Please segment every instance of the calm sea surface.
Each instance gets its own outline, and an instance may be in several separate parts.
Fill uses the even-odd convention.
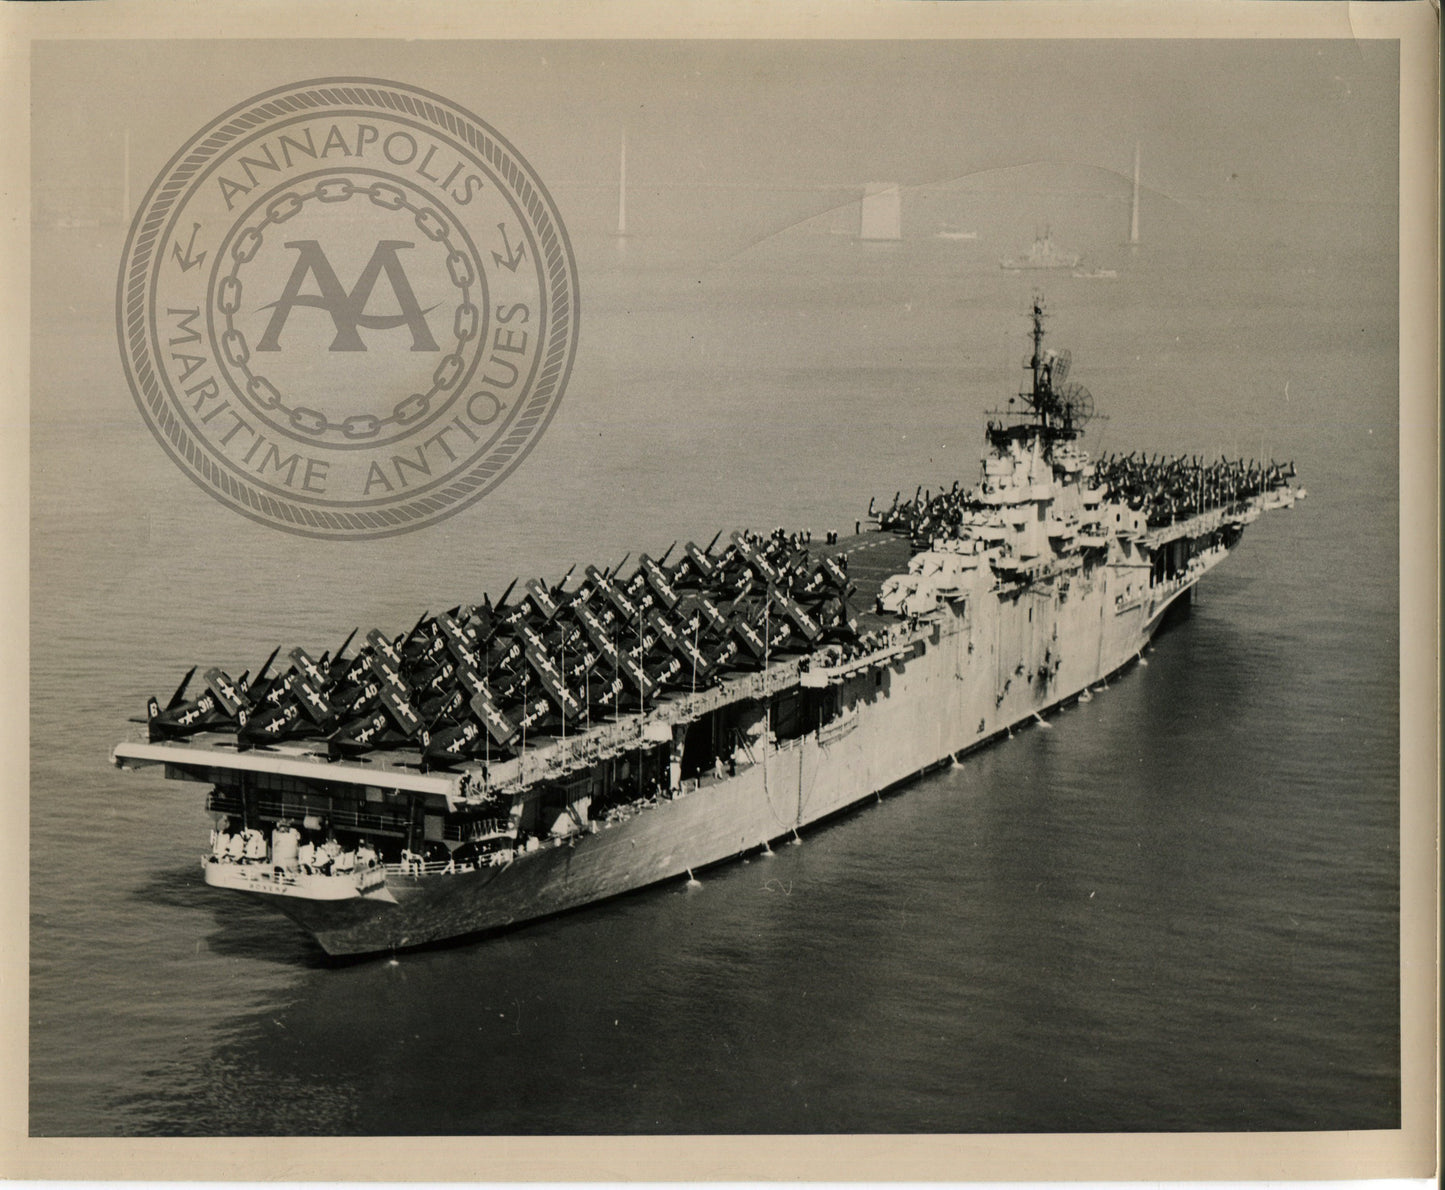
[[[1032,279],[1002,274],[995,260],[1018,246],[924,240],[877,250],[832,236],[785,236],[739,255],[651,242],[580,242],[583,342],[562,411],[523,468],[477,507],[425,532],[367,545],[316,544],[250,524],[199,493],[149,437],[125,387],[109,330],[121,229],[39,230],[36,258],[61,263],[36,281],[32,448],[30,1128],[35,1135],[1043,1131],[1392,1128],[1399,1123],[1396,300],[1393,264],[1283,250],[1251,256],[1216,243],[1141,252],[1112,281],[1046,276],[1052,335],[1109,418],[1089,435],[1092,449],[1292,456],[1311,495],[1296,511],[1266,516],[1203,587],[1193,613],[1097,699],[805,836],[803,845],[710,871],[696,890],[670,884],[481,942],[337,967],[280,914],[202,885],[198,862],[209,824],[201,787],[113,770],[108,755],[153,692],[164,700],[191,663],[253,670],[275,644],[333,649],[354,626],[400,631],[422,613],[497,592],[516,574],[543,575],[745,525],[851,529],[872,495],[976,477],[984,413],[1017,385]]]

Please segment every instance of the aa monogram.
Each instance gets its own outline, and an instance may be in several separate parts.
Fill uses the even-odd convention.
[[[297,250],[300,256],[282,294],[273,305],[273,313],[256,351],[279,351],[279,335],[291,310],[298,305],[314,306],[329,312],[337,331],[328,351],[366,351],[357,328],[391,329],[405,324],[412,331],[412,351],[434,351],[438,350],[421,309],[396,252],[416,246],[411,241],[380,241],[352,291],[348,292],[341,285],[318,240],[288,241],[284,247]],[[393,316],[364,314],[378,279],[384,273],[401,311]],[[320,293],[314,296],[301,293],[307,279],[313,276]]]

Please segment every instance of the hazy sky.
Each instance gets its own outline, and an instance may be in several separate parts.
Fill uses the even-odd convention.
[[[176,149],[210,118],[270,87],[307,78],[352,74],[389,78],[436,90],[477,114],[515,144],[582,223],[614,206],[619,134],[627,127],[630,182],[640,195],[651,188],[674,224],[707,226],[727,205],[706,192],[719,187],[776,188],[790,211],[805,214],[831,205],[826,189],[883,180],[917,186],[1032,163],[1092,166],[1128,174],[1135,140],[1141,142],[1149,191],[1178,202],[1393,204],[1396,191],[1398,53],[1390,41],[1159,41],[785,42],[188,42],[40,43],[33,56],[34,179],[40,203],[117,192],[123,129],[131,129],[133,203]]]

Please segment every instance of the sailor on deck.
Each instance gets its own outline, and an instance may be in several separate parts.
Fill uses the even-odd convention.
[[[244,857],[249,861],[265,861],[267,852],[267,846],[264,834],[259,830],[253,827],[246,829],[243,834]]]
[[[245,840],[242,832],[236,831],[229,835],[226,847],[226,858],[228,862],[241,862],[245,855]]]
[[[272,861],[274,866],[288,870],[295,870],[298,860],[299,832],[290,821],[281,821],[275,828],[272,835]]]

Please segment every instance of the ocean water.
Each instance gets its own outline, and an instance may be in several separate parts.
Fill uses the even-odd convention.
[[[125,387],[109,327],[121,228],[37,229],[37,257],[58,263],[36,279],[32,410],[30,1128],[32,1135],[207,1135],[1290,1130],[1396,1128],[1400,1109],[1396,284],[1390,252],[1257,254],[1205,239],[1122,259],[1117,280],[1003,275],[995,244],[920,240],[887,247],[801,234],[726,253],[665,241],[578,240],[584,330],[562,411],[524,467],[477,507],[424,532],[364,546],[308,542],[250,524],[200,494],[150,439]],[[1032,287],[1045,288],[1052,344],[1068,346],[1102,413],[1091,447],[1293,457],[1311,494],[1296,510],[1263,517],[1146,659],[1092,700],[760,857],[481,941],[337,966],[279,913],[201,885],[204,788],[111,768],[108,755],[153,692],[164,700],[191,663],[253,669],[275,644],[333,649],[353,626],[390,630],[509,582],[745,525],[851,529],[874,495],[976,477],[984,414],[1016,385]]]

